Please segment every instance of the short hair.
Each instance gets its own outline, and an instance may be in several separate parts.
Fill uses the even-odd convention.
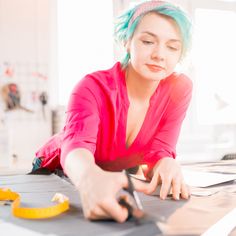
[[[114,35],[117,42],[123,43],[127,42],[133,35],[137,26],[142,18],[148,13],[153,12],[173,19],[176,23],[180,31],[183,45],[181,56],[181,60],[185,56],[190,47],[191,43],[191,32],[192,24],[188,16],[185,11],[183,11],[180,7],[168,2],[160,1],[156,1],[152,1],[144,2],[130,9],[116,19]],[[129,61],[130,57],[129,53],[127,53],[121,62],[124,68],[126,67]],[[149,7],[143,7],[144,5],[147,6],[149,5]]]

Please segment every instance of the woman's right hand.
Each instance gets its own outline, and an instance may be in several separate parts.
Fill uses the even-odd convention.
[[[84,217],[91,220],[108,219],[113,219],[121,223],[125,221],[128,217],[128,210],[124,207],[119,204],[117,198],[117,193],[123,188],[128,187],[128,182],[127,178],[125,174],[121,172],[112,172],[104,171],[98,167],[96,167],[89,173],[88,173],[84,179],[77,188],[80,194],[83,209]],[[139,181],[135,181],[134,185],[136,190],[143,191],[147,188],[146,184]],[[125,199],[128,201],[130,199]]]
[[[128,215],[128,211],[125,207],[121,206],[118,202],[117,195],[121,189],[128,187],[128,180],[126,175],[122,172],[109,172],[103,170],[95,164],[94,159],[92,153],[85,149],[79,148],[74,150],[69,153],[65,160],[65,170],[67,174],[70,178],[78,190],[80,194],[83,211],[85,218],[92,220],[107,219],[113,219],[119,222],[123,222],[127,219]],[[148,188],[148,184],[138,180],[133,179],[134,188],[138,191],[147,192]],[[131,202],[126,196],[126,200]]]

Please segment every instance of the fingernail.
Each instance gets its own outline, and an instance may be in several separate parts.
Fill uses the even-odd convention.
[[[175,197],[176,200],[179,200],[179,196],[177,194]]]
[[[185,199],[189,199],[190,195],[188,194],[186,194],[182,197]]]

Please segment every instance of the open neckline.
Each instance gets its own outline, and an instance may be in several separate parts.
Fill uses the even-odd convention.
[[[126,112],[126,116],[123,118],[125,119],[124,121],[125,127],[124,125],[125,141],[125,146],[126,150],[129,150],[135,146],[135,145],[138,141],[141,134],[145,128],[147,122],[148,116],[149,118],[148,114],[150,113],[151,104],[149,101],[149,105],[143,121],[137,134],[129,146],[127,143],[127,127],[128,117],[128,113],[129,105],[127,108]]]
[[[148,108],[144,119],[142,125],[141,125],[139,130],[133,141],[130,145],[127,145],[127,131],[126,133],[127,128],[128,116],[128,112],[130,105],[130,103],[128,95],[126,80],[126,70],[123,70],[122,77],[122,83],[123,91],[122,93],[124,101],[125,108],[125,112],[123,118],[124,125],[123,126],[124,142],[125,150],[129,150],[133,148],[139,140],[139,138],[143,132],[143,131],[145,128],[152,104],[153,97],[155,96],[157,89],[155,91],[151,97],[150,99]],[[158,86],[159,88],[159,85]]]

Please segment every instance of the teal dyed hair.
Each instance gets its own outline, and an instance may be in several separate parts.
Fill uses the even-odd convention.
[[[142,3],[131,9],[126,12],[117,18],[117,21],[115,25],[115,33],[114,31],[115,38],[118,42],[125,43],[130,39],[131,39],[134,33],[136,28],[143,16],[151,12],[155,12],[156,13],[170,18],[174,20],[179,28],[180,29],[183,45],[182,53],[181,58],[182,59],[190,47],[191,41],[191,22],[189,18],[185,12],[179,7],[167,2],[162,2],[164,3],[150,10],[145,11],[141,14],[133,21],[131,25],[129,25],[132,18],[136,11]],[[130,58],[130,56],[127,52],[124,58],[121,63],[122,63],[123,67],[126,67]]]

